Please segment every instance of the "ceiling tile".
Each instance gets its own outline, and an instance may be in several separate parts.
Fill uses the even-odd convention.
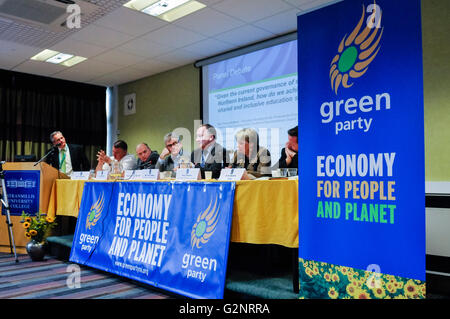
[[[224,14],[218,11],[209,8],[205,8],[199,11],[175,21],[174,24],[178,25],[182,27],[207,36],[213,36],[220,33],[242,26],[244,22]]]
[[[93,58],[92,60],[97,61],[101,61],[110,64],[121,66],[123,67],[135,64],[140,62],[141,61],[145,60],[145,58],[144,57],[135,55],[117,50],[112,50],[105,53],[103,53]]]
[[[249,23],[259,20],[289,9],[293,8],[291,5],[281,0],[244,0],[246,1],[238,0],[225,0],[215,5],[214,4],[214,9],[230,15],[237,18]]]
[[[72,35],[73,39],[104,47],[108,48],[112,48],[124,43],[134,38],[130,35],[126,34],[104,27],[93,24],[88,26],[81,29]]]
[[[182,49],[178,49],[156,57],[153,59],[157,60],[170,63],[175,65],[180,66],[195,62],[198,58],[198,54]]]
[[[303,5],[312,1],[316,1],[314,0],[283,0],[286,2],[289,4],[290,4],[298,8]]]
[[[190,51],[196,53],[200,58],[204,58],[209,56],[213,56],[230,50],[235,46],[228,43],[222,42],[212,38],[209,38],[198,42],[194,44],[183,47],[184,50]]]
[[[128,42],[121,46],[117,47],[118,50],[144,57],[149,58],[163,54],[169,52],[173,50],[173,48],[156,43],[149,40],[141,38],[136,39]]]
[[[209,7],[210,6],[212,6],[224,0],[197,0],[197,1],[202,3]]]
[[[250,25],[246,25],[246,26],[235,29],[216,36],[214,37],[218,40],[233,44],[237,46],[241,46],[246,45],[267,39],[273,37],[273,33],[267,31]]]
[[[32,32],[22,32],[20,36],[9,32],[12,22],[0,20],[0,36],[8,34],[8,38],[0,39],[0,68],[8,69],[83,82],[104,85],[113,85],[162,72],[244,46],[296,30],[296,19],[297,13],[335,2],[335,0],[197,0],[208,7],[170,23],[121,6],[128,0],[88,0],[109,10],[98,11],[81,29],[60,35],[46,35],[44,41]],[[87,57],[87,60],[70,68],[28,60],[43,49],[41,43],[48,43],[49,49]]]
[[[292,9],[276,15],[255,22],[252,24],[267,31],[277,34],[282,34],[297,30],[297,14],[301,11],[298,9]]]
[[[115,64],[106,63],[102,61],[91,59],[89,59],[75,65],[70,68],[77,72],[82,72],[85,74],[93,74],[93,77],[99,76],[119,69],[123,68],[122,66],[114,65]]]
[[[108,50],[107,48],[80,41],[73,39],[70,37],[65,39],[53,46],[48,49],[80,56],[88,58],[95,56],[99,54]]]
[[[337,2],[337,0],[315,0],[311,1],[308,1],[297,6],[299,8],[304,11],[307,11],[320,8],[324,6],[326,6],[332,3]]]
[[[162,20],[157,18],[125,7],[122,7],[115,10],[109,14],[98,20],[94,22],[94,24],[106,27],[124,33],[135,36],[139,36],[162,27],[163,26],[169,24]]]
[[[139,65],[134,65],[130,67],[134,68],[138,68],[146,71],[149,75],[152,74],[160,73],[160,72],[175,68],[179,65],[174,64],[158,60],[152,59],[148,59],[144,61],[139,63]]]
[[[84,72],[75,71],[71,69],[68,69],[53,75],[51,77],[67,80],[79,82],[87,82],[99,75],[97,74],[88,74]]]
[[[95,82],[110,86],[113,85],[117,85],[137,80],[146,76],[142,71],[127,67],[104,75],[91,80]]]
[[[28,59],[40,52],[42,49],[13,42],[0,40],[0,55],[11,55],[19,57],[24,59]]]
[[[25,62],[23,58],[17,56],[4,54],[1,54],[0,57],[0,69],[9,70],[22,63]]]
[[[206,38],[206,37],[191,31],[178,27],[174,25],[169,25],[149,33],[142,37],[142,39],[146,39],[151,41],[157,43],[170,47],[174,48],[178,48],[197,42]]]
[[[49,76],[58,72],[65,70],[67,67],[50,63],[44,62],[39,61],[27,60],[14,68],[13,71],[28,73],[40,75],[45,76]]]

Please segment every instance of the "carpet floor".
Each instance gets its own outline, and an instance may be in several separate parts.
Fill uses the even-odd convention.
[[[15,258],[10,254],[0,254],[0,299],[113,299],[117,298],[122,299],[166,299],[173,298],[171,296],[147,287],[142,286],[131,280],[103,272],[92,268],[80,266],[80,284],[77,288],[75,281],[68,279],[73,272],[71,268],[75,264],[46,256],[44,261],[37,262],[33,262],[28,255],[18,255],[19,263],[15,263]]]

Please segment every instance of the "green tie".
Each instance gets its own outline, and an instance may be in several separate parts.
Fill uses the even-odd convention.
[[[60,170],[64,173],[66,173],[66,159],[65,148],[63,149],[61,149],[62,159],[61,157],[60,166]]]

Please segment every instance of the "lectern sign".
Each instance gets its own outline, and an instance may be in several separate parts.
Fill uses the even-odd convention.
[[[8,203],[10,207],[10,215],[15,216],[20,216],[24,210],[24,212],[30,215],[34,215],[38,213],[39,209],[40,171],[20,171],[4,170],[6,188],[8,196]],[[2,210],[2,214],[4,214],[4,210]]]
[[[299,142],[301,146],[299,174],[299,247],[301,296],[315,298],[371,298],[398,297],[425,298],[425,244],[423,98],[420,0],[346,0],[298,17],[299,101]]]

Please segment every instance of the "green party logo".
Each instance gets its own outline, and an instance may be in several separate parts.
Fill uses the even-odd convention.
[[[90,229],[96,225],[101,216],[102,210],[103,210],[104,200],[104,194],[102,193],[99,199],[91,206],[90,210],[86,219],[86,230]]]
[[[206,244],[214,233],[218,224],[219,218],[219,211],[220,203],[217,207],[217,196],[213,208],[211,208],[212,200],[206,210],[200,213],[192,229],[191,236],[191,245],[192,249],[195,247],[200,248],[201,244]]]
[[[331,87],[336,95],[340,86],[347,88],[351,87],[355,83],[350,83],[351,79],[357,79],[364,75],[367,71],[370,64],[374,60],[380,49],[380,42],[384,27],[380,30],[382,10],[376,3],[369,5],[366,11],[363,4],[362,15],[357,25],[347,38],[346,34],[338,46],[338,52],[332,60],[330,67],[329,75],[331,82]],[[362,28],[364,21],[366,21],[366,26]],[[366,12],[371,14],[366,18]]]

